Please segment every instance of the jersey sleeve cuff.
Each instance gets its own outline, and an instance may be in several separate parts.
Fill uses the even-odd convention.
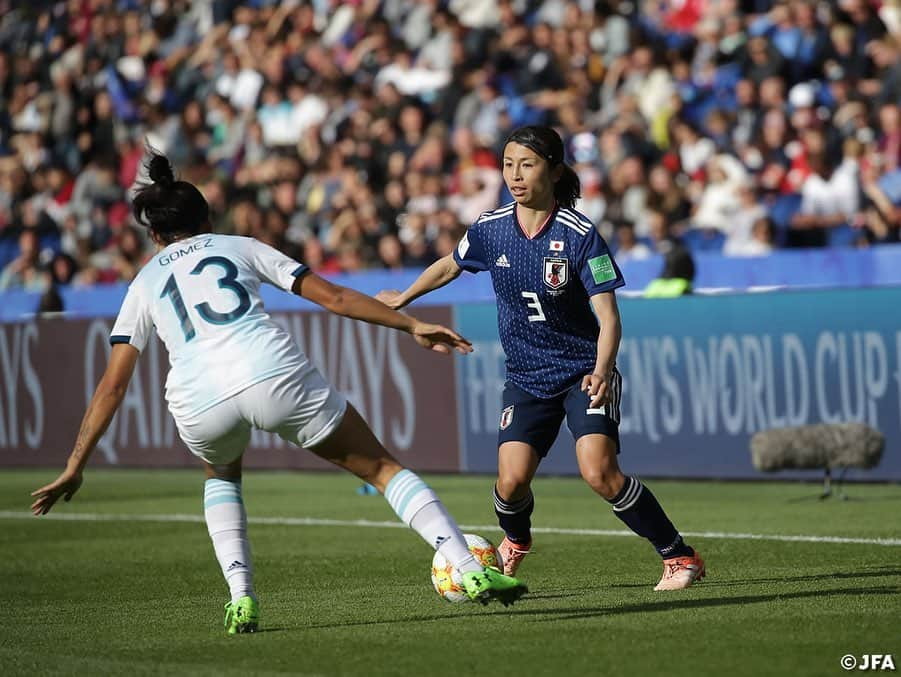
[[[467,260],[460,257],[456,249],[453,251],[453,257],[456,264],[463,270],[472,273],[476,273],[488,270],[488,267],[483,263],[473,259]]]
[[[108,342],[112,345],[119,344],[129,344],[131,341],[131,335],[111,335]]]
[[[624,279],[619,279],[606,284],[593,287],[588,293],[589,297],[600,294],[612,291],[622,287],[626,284]]]
[[[306,273],[310,271],[309,267],[304,264],[300,264],[298,267],[291,272],[291,277],[297,278]]]

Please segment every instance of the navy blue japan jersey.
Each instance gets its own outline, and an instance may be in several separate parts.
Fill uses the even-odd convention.
[[[481,215],[461,240],[454,252],[454,259],[461,268],[471,272],[490,271],[497,300],[500,339],[506,355],[507,380],[536,397],[549,398],[564,392],[593,370],[596,361],[599,326],[590,304],[590,297],[622,286],[626,283],[605,242],[588,218],[573,209],[558,207],[538,233],[530,239],[518,223],[515,202]]]

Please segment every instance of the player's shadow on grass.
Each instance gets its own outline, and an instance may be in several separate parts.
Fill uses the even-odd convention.
[[[830,580],[873,578],[901,576],[901,567],[887,565],[876,567],[868,567],[858,570],[794,576],[755,578],[718,581],[706,581],[702,584],[706,587],[722,587],[789,582],[814,582],[821,584]]]
[[[356,621],[325,623],[297,627],[301,630],[343,628],[350,627],[384,625],[418,623],[436,621],[443,622],[476,617],[490,617],[494,615],[503,615],[516,613],[516,608],[508,609],[497,605],[493,610],[480,609],[461,613],[446,613],[431,615],[399,617],[387,619],[363,621]]]
[[[798,582],[814,582],[821,584],[825,581],[832,580],[888,577],[895,576],[901,576],[901,568],[893,565],[883,565],[885,566],[867,567],[858,570],[790,576],[751,578],[723,579],[710,580],[709,578],[700,584],[703,588],[722,587],[736,587],[759,584]],[[610,584],[607,588],[623,589],[648,587],[648,582],[636,583]]]
[[[457,613],[399,617],[388,619],[314,624],[297,628],[303,630],[380,625],[418,623],[434,621],[441,621],[498,615],[528,617],[546,617],[534,619],[543,622],[548,621],[575,620],[636,613],[661,612],[700,608],[726,606],[738,606],[754,603],[844,595],[848,596],[897,594],[897,587],[880,587],[854,588],[793,592],[698,599],[682,599],[675,597],[665,600],[619,606],[587,608],[532,608],[528,606],[530,600],[540,603],[545,599],[551,599],[570,595],[549,595],[542,598],[537,595],[529,595],[508,610],[497,605],[490,609],[482,609]],[[574,592],[572,596],[583,595],[582,591]]]
[[[727,606],[738,606],[755,603],[792,600],[792,599],[821,598],[840,596],[887,595],[897,595],[897,587],[885,586],[881,587],[870,587],[776,593],[761,595],[750,595],[710,598],[681,599],[675,598],[664,600],[611,607],[599,607],[592,609],[579,609],[527,608],[516,610],[519,615],[547,616],[540,621],[557,622],[563,620],[574,620],[637,613],[670,612],[680,610]]]
[[[785,500],[785,503],[790,504],[812,502],[865,503],[891,502],[901,501],[901,493],[894,495],[872,496],[863,496],[855,495],[852,488],[848,493],[833,493],[831,496],[825,497],[820,493],[814,493],[807,495],[793,497]]]
[[[533,600],[538,599],[546,600],[547,599],[560,599],[574,597],[579,597],[584,595],[583,591],[551,590],[546,590],[536,593],[529,593],[525,599]]]

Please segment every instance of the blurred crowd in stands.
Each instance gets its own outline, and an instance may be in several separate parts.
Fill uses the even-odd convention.
[[[757,257],[785,247],[857,247],[898,241],[901,193],[901,0],[667,0],[365,0],[347,1],[187,0],[0,1],[0,289],[129,281],[154,249],[130,216],[129,189],[140,176],[145,142],[169,155],[183,178],[199,186],[212,207],[215,231],[256,236],[324,273],[422,266],[449,252],[477,215],[508,200],[497,161],[506,135],[522,124],[552,124],[559,130],[583,186],[579,209],[595,222],[622,261],[651,256],[673,237],[691,250]]]

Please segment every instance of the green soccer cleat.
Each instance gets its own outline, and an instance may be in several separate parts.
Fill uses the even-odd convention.
[[[234,602],[230,602],[225,605],[226,612],[224,625],[229,635],[244,633],[252,633],[257,632],[259,624],[259,607],[255,599],[249,596],[244,596]]]
[[[499,600],[505,607],[512,604],[528,592],[528,588],[517,579],[503,574],[492,568],[486,568],[480,572],[467,572],[463,574],[462,579],[465,590],[470,599],[485,605],[494,599]]]

